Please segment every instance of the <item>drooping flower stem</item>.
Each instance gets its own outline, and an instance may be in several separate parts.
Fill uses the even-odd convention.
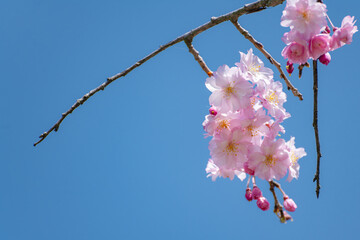
[[[280,189],[281,189],[280,184],[272,180],[270,182],[269,180],[270,187],[270,191],[272,192],[274,199],[274,212],[279,218],[282,223],[285,223],[286,221],[285,215],[283,210],[283,206],[280,204],[276,195],[275,190],[274,188],[276,187]]]
[[[319,133],[318,128],[318,100],[318,77],[317,64],[317,60],[313,60],[313,79],[314,83],[313,87],[314,93],[314,99],[313,120],[313,124],[315,135],[316,144],[317,156],[317,164],[316,173],[314,177],[313,182],[317,181],[316,182],[316,192],[317,198],[319,198],[320,186],[320,160],[321,156],[320,147]]]

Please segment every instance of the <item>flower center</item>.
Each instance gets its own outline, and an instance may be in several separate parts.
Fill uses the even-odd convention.
[[[265,165],[269,167],[273,167],[274,166],[276,162],[276,158],[275,158],[271,155],[267,155],[265,161]]]
[[[260,65],[256,66],[253,65],[250,69],[251,72],[259,72],[260,70],[261,65],[260,67]]]
[[[279,100],[278,97],[274,91],[269,91],[272,93],[265,98],[271,103],[277,105],[279,104]]]
[[[236,157],[237,155],[238,150],[239,152],[239,145],[238,143],[230,142],[227,146],[224,151],[225,153],[226,151],[227,155],[232,154],[234,154]]]
[[[296,164],[298,159],[300,158],[298,157],[292,152],[290,157],[292,165],[292,166],[296,166],[294,165]]]
[[[247,129],[251,136],[253,137],[258,135],[258,130],[256,129],[254,129],[254,127],[250,125],[250,126],[247,127]]]
[[[224,129],[229,128],[230,124],[228,120],[221,120],[218,124],[218,130],[220,130]]]
[[[305,12],[301,12],[303,13],[301,14],[303,18],[306,22],[309,20],[309,16],[307,11],[303,11]]]
[[[225,95],[226,97],[230,97],[230,95],[236,92],[232,86],[228,85],[229,86],[224,89]]]

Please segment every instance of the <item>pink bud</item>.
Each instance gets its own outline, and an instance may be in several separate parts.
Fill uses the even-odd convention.
[[[266,198],[264,197],[260,197],[260,199],[259,197],[257,201],[257,205],[261,210],[265,211],[269,209],[270,205],[270,204]]]
[[[209,113],[214,116],[218,115],[217,114],[217,112],[214,107],[212,107],[209,109]]]
[[[252,192],[250,188],[247,188],[246,191],[245,197],[248,201],[252,201]]]
[[[254,186],[252,190],[252,196],[254,200],[256,200],[260,198],[261,196],[262,198],[262,193],[260,189],[256,186]]]
[[[294,67],[292,62],[291,64],[288,60],[287,63],[286,69],[289,74],[290,76],[294,70]]]
[[[328,53],[326,53],[324,54],[319,57],[319,61],[323,64],[328,65],[330,63],[331,59],[331,55]]]
[[[295,202],[287,196],[285,194],[284,199],[284,207],[287,211],[291,212],[294,212],[296,210],[297,206]]]

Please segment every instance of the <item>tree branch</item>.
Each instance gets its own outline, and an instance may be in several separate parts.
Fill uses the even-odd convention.
[[[186,44],[189,49],[189,52],[193,55],[195,59],[199,64],[206,74],[210,77],[213,75],[212,71],[210,70],[206,64],[201,56],[200,56],[198,51],[193,47],[192,43],[192,39],[188,39],[188,38],[184,40]]]
[[[321,156],[320,148],[320,144],[318,126],[318,77],[317,64],[317,60],[313,60],[313,78],[314,82],[313,87],[314,93],[314,97],[313,118],[313,124],[315,135],[316,144],[317,156],[317,162],[316,173],[314,177],[313,182],[317,181],[316,182],[316,192],[317,198],[319,198],[320,186],[320,159],[322,155]]]
[[[86,94],[81,98],[76,101],[67,112],[63,113],[61,117],[50,129],[39,136],[40,140],[33,145],[35,146],[44,140],[52,131],[56,132],[59,128],[63,120],[77,108],[81,105],[85,103],[90,97],[101,90],[103,90],[111,83],[117,79],[125,76],[130,72],[158,54],[163,51],[172,46],[180,42],[184,41],[188,38],[193,38],[203,32],[223,22],[238,18],[243,15],[261,11],[269,7],[273,7],[283,3],[286,0],[260,0],[253,3],[247,4],[243,7],[231,12],[221,16],[217,17],[212,17],[210,22],[208,22],[194,29],[163,45],[153,52],[140,60],[125,70],[111,77],[107,78],[107,81],[103,83],[99,86]]]
[[[233,19],[232,22],[239,32],[255,46],[259,51],[263,53],[263,54],[270,62],[272,64],[277,68],[280,74],[280,77],[283,78],[286,84],[288,89],[292,91],[293,95],[298,97],[301,100],[303,100],[302,94],[295,88],[286,76],[281,68],[281,66],[279,62],[278,62],[266,51],[261,43],[254,39],[252,35],[239,24],[237,19]]]
[[[276,195],[275,190],[274,188],[276,187],[280,189],[280,184],[272,180],[270,182],[269,180],[270,187],[270,191],[272,192],[274,199],[274,213],[279,217],[281,222],[283,223],[286,222],[285,213],[284,215],[283,207],[279,202]]]

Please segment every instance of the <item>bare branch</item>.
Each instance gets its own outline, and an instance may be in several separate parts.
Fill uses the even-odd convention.
[[[320,148],[320,144],[318,126],[318,98],[318,79],[317,64],[317,60],[313,60],[313,78],[314,82],[313,86],[314,94],[314,99],[313,120],[313,124],[315,135],[316,144],[317,156],[317,164],[316,173],[314,177],[313,182],[317,181],[316,182],[316,192],[317,198],[319,198],[320,188],[320,159],[322,155],[321,156]]]
[[[247,4],[243,7],[231,12],[221,16],[217,17],[212,17],[210,21],[190,31],[167,43],[156,50],[150,54],[140,60],[125,70],[111,77],[107,78],[107,81],[103,83],[99,86],[83,96],[83,97],[77,100],[67,112],[63,113],[61,117],[50,129],[39,136],[40,140],[33,145],[35,146],[44,140],[52,131],[56,131],[59,129],[60,125],[65,118],[77,108],[88,100],[93,95],[101,90],[103,90],[111,83],[117,79],[125,76],[130,72],[158,54],[163,51],[172,46],[189,38],[193,38],[199,34],[223,22],[238,18],[243,15],[261,11],[269,7],[273,7],[283,3],[286,0],[260,0],[253,3]]]
[[[231,20],[234,25],[242,35],[252,43],[258,50],[262,52],[265,57],[269,60],[271,64],[275,65],[275,66],[278,70],[280,74],[280,77],[283,78],[286,84],[288,89],[292,91],[293,95],[298,97],[301,100],[303,100],[302,94],[295,88],[286,76],[281,68],[281,66],[279,62],[278,62],[266,51],[261,43],[254,39],[252,35],[239,24],[237,18],[235,20],[235,18]]]
[[[200,56],[198,51],[193,47],[192,43],[192,39],[186,39],[184,40],[186,44],[189,49],[189,52],[193,55],[195,59],[199,64],[204,71],[208,76],[212,76],[213,75],[211,70],[208,67],[201,56]]]
[[[281,188],[280,184],[272,180],[270,182],[269,180],[270,187],[270,191],[272,192],[274,199],[274,212],[279,218],[282,223],[285,223],[287,219],[288,220],[289,220],[285,214],[283,210],[283,207],[279,202],[276,195],[275,190],[274,188],[276,187],[280,189],[282,189]]]

